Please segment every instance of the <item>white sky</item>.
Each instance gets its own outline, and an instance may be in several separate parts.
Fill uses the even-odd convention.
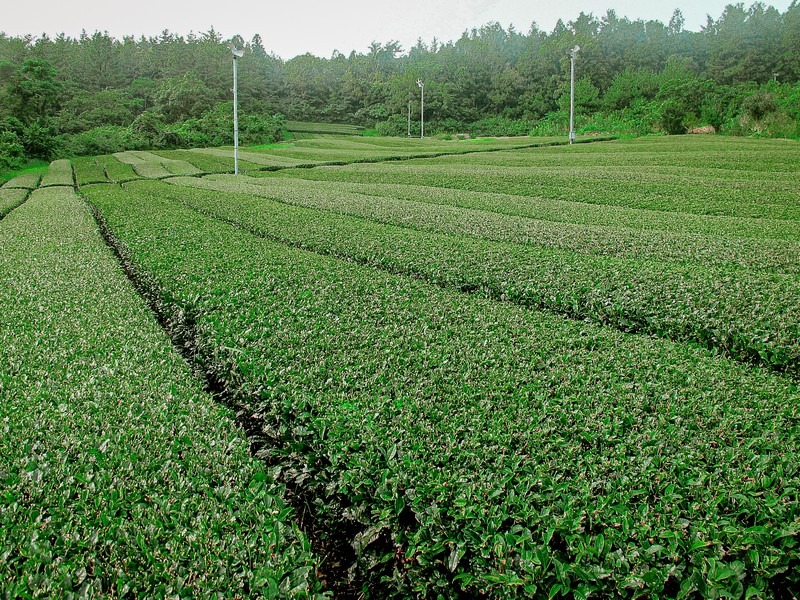
[[[61,32],[76,38],[84,28],[89,34],[103,30],[118,38],[127,35],[156,35],[165,29],[181,35],[206,31],[213,27],[226,38],[239,34],[249,41],[256,32],[261,35],[266,50],[286,59],[307,52],[328,58],[335,49],[347,55],[352,50],[363,53],[372,41],[398,40],[407,51],[420,36],[427,44],[436,36],[440,41],[456,40],[467,29],[498,21],[506,28],[511,24],[526,34],[534,20],[545,31],[551,31],[559,17],[567,22],[576,18],[582,10],[601,18],[610,7],[620,16],[659,20],[667,24],[675,8],[681,9],[685,18],[685,28],[697,31],[705,24],[707,13],[717,20],[730,0],[529,0],[312,0],[240,0],[231,2],[202,0],[139,0],[124,2],[109,0],[40,0],[31,6],[17,0],[0,0],[0,30],[9,35],[55,35]],[[792,0],[766,0],[767,4],[785,13]]]

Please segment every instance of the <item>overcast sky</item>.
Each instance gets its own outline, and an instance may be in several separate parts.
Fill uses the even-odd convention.
[[[261,35],[266,50],[286,59],[307,52],[328,58],[335,49],[347,55],[352,50],[363,53],[372,41],[398,40],[407,51],[420,37],[427,43],[435,37],[442,41],[455,40],[466,30],[497,20],[506,28],[512,24],[518,31],[527,32],[534,21],[545,31],[551,31],[559,17],[567,22],[576,18],[582,11],[602,17],[610,7],[630,19],[655,19],[667,23],[676,7],[683,11],[686,29],[697,30],[705,24],[707,13],[717,20],[726,5],[734,0],[536,0],[291,0],[186,1],[142,0],[123,2],[108,0],[40,0],[31,5],[17,0],[0,0],[0,30],[9,35],[55,35],[61,32],[76,38],[84,29],[89,33],[105,31],[115,37],[157,35],[165,29],[183,35],[208,31],[212,26],[226,38],[239,34],[249,41],[256,32]],[[774,0],[765,2],[784,13],[792,0]]]

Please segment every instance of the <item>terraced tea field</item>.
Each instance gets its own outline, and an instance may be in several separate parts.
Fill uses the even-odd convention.
[[[287,121],[286,126],[287,130],[292,134],[309,134],[316,135],[321,134],[344,135],[351,135],[358,136],[362,134],[363,128],[357,126],[337,124],[318,123],[294,121]]]
[[[58,163],[40,182],[20,181],[0,188],[4,288],[2,406],[0,578],[6,596],[46,594],[259,596],[569,598],[794,598],[800,587],[800,147],[794,142],[686,137],[555,145],[553,140],[438,141],[325,136],[241,152],[244,175],[233,176],[230,149],[130,153]]]

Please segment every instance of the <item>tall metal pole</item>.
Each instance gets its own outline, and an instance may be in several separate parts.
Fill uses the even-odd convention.
[[[233,102],[234,124],[234,159],[235,175],[239,175],[238,154],[238,106],[237,73],[237,57],[235,49],[233,52],[233,95],[234,97]]]
[[[424,84],[421,88],[421,139],[424,138]]]
[[[575,56],[572,52],[571,59],[571,84],[570,107],[570,118],[569,141],[570,145],[573,144],[575,138],[574,127],[574,80],[575,60]]]
[[[574,120],[575,87],[575,60],[580,47],[577,45],[570,50],[571,74],[570,78],[571,80],[570,103],[570,120],[569,143],[571,145],[573,144],[575,139]]]
[[[412,103],[411,99],[409,99],[408,104],[408,117],[407,136],[411,138],[411,107]]]
[[[421,139],[424,138],[424,83],[418,78],[417,83],[421,90]]]

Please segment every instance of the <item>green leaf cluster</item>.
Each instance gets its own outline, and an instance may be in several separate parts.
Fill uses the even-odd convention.
[[[557,149],[471,155],[399,164],[360,165],[345,169],[305,169],[278,172],[293,178],[238,179],[222,176],[172,181],[213,191],[206,193],[163,192],[271,239],[450,287],[611,325],[619,329],[693,341],[736,358],[796,372],[800,363],[797,281],[798,227],[793,215],[792,175],[782,172],[794,160],[779,143],[774,149],[774,171],[769,171],[766,146],[759,150],[761,172],[721,170],[702,181],[700,170],[690,175],[659,165],[675,146],[670,139],[621,143],[620,154],[581,150],[582,160]],[[534,180],[544,193],[548,181],[564,181],[571,175],[566,160],[582,163],[582,173],[570,188],[551,186],[548,199],[490,193],[484,179],[517,189]],[[710,142],[685,140],[682,147],[688,162],[693,152],[725,162],[729,148],[747,148],[732,139]],[[671,187],[677,191],[681,181],[687,190],[667,213],[641,208],[642,204],[665,203]],[[710,219],[682,211],[703,212],[703,205],[727,202],[726,215]],[[774,202],[764,207],[760,190],[771,186]],[[261,197],[314,210],[296,209],[264,202]],[[601,177],[616,186],[607,192],[596,184]],[[535,157],[539,153],[557,153],[543,165]],[[566,198],[586,201],[588,195],[598,205],[567,203]],[[653,170],[639,175],[643,161],[651,161]],[[227,200],[231,192],[239,192],[236,203]],[[591,163],[610,159],[619,163],[610,165]],[[488,191],[473,193],[473,182]],[[729,202],[731,195],[739,195],[739,203]],[[374,184],[374,178],[393,183]],[[625,168],[628,161],[639,166]]]
[[[800,585],[796,571],[799,550],[798,391],[794,381],[766,370],[748,367],[692,345],[637,335],[431,285],[425,281],[270,240],[182,205],[209,195],[163,183],[133,182],[124,186],[85,186],[84,193],[105,219],[123,256],[173,332],[191,350],[194,364],[223,386],[242,410],[258,416],[268,444],[264,454],[282,465],[281,478],[303,490],[328,535],[350,541],[358,558],[353,570],[372,596],[510,597],[541,596],[689,597],[751,594],[769,596]],[[291,231],[312,213],[271,205],[259,215]],[[343,215],[341,232],[321,228],[343,249],[354,232]],[[421,242],[408,228],[405,240],[399,235],[382,243],[413,248]],[[449,248],[423,258],[434,266],[448,264]],[[484,258],[490,268],[511,246]],[[244,204],[242,196],[218,192],[232,204]]]
[[[107,248],[86,205],[66,186],[35,190],[29,200],[0,221],[0,391],[0,598],[176,597],[307,597],[316,595],[321,587],[314,574],[317,563],[304,536],[297,528],[274,472],[250,455],[247,442],[234,423],[232,413],[216,404],[192,375]]]

